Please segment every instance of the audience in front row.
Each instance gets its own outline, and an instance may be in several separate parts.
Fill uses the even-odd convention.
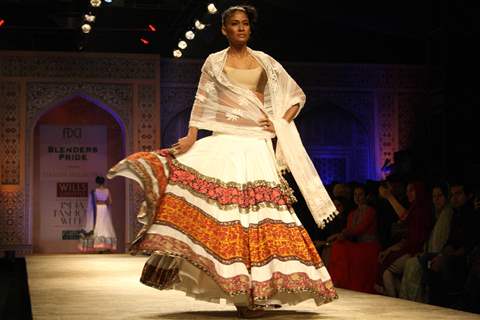
[[[324,262],[327,266],[335,286],[363,292],[375,293],[472,312],[480,313],[480,234],[477,230],[480,223],[480,196],[475,197],[473,187],[463,181],[454,181],[432,184],[417,178],[406,183],[399,177],[389,177],[384,181],[367,181],[366,185],[357,184],[336,183],[329,188],[332,198],[340,213],[325,229],[311,228],[307,230],[313,237]]]

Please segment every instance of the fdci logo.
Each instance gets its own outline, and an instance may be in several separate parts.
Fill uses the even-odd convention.
[[[65,127],[67,128],[63,128],[62,133],[63,138],[66,139],[81,139],[82,137],[82,128],[71,128]]]

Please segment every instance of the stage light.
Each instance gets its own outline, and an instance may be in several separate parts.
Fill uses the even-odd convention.
[[[177,49],[173,51],[173,55],[175,58],[179,58],[182,57],[182,53],[181,50]]]
[[[157,31],[154,25],[150,24],[148,26],[149,31],[154,32],[156,32]]]
[[[187,31],[185,34],[186,39],[191,40],[193,40],[195,36],[195,33],[192,31]]]
[[[91,30],[91,25],[87,23],[86,23],[82,25],[81,28],[83,33],[89,33]]]
[[[144,38],[140,38],[140,41],[145,45],[149,45],[150,41],[149,40]]]
[[[187,43],[183,40],[182,40],[178,42],[178,47],[181,49],[185,49],[187,47]]]
[[[197,21],[196,19],[195,24],[196,29],[201,30],[203,30],[205,28],[205,24],[204,24],[198,20]]]
[[[94,22],[96,17],[94,16],[96,15],[93,15],[89,13],[90,14],[85,14],[84,17],[85,21],[89,22],[90,23]]]
[[[99,7],[101,4],[101,0],[90,0],[90,4],[94,7]]]
[[[1,27],[5,24],[5,20],[4,19],[0,19],[0,27]]]
[[[210,3],[207,7],[208,11],[210,14],[214,14],[217,13],[218,10],[217,9],[214,4],[215,3]]]
[[[112,3],[112,0],[103,0],[107,3]]]

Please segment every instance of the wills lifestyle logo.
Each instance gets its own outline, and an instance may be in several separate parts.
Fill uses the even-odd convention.
[[[72,182],[61,182],[57,183],[57,197],[84,197],[84,198],[88,197],[88,183]]]

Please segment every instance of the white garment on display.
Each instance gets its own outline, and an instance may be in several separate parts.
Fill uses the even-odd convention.
[[[337,295],[329,274],[308,234],[298,218],[292,206],[295,201],[293,191],[283,177],[279,166],[283,159],[297,180],[318,225],[322,226],[336,214],[336,210],[304,149],[294,125],[278,121],[280,115],[293,105],[303,106],[305,99],[303,92],[280,65],[267,55],[249,49],[249,53],[257,59],[261,68],[224,70],[226,50],[210,55],[204,65],[191,115],[190,126],[213,131],[211,136],[197,140],[186,153],[170,155],[168,150],[134,153],[110,169],[107,177],[123,176],[137,181],[144,190],[145,196],[137,216],[143,227],[129,248],[132,253],[151,254],[142,271],[141,282],[157,289],[177,289],[196,299],[219,303],[222,299],[239,306],[258,306],[293,305],[311,299],[318,305],[337,299]],[[274,123],[276,132],[280,131],[277,148],[284,146],[281,158],[276,157],[271,139],[276,135],[263,129],[258,123],[267,116]],[[267,81],[262,100],[261,89],[257,90],[262,74],[266,74]]]
[[[113,227],[111,215],[110,208],[106,203],[97,203],[96,221],[94,231],[94,237],[117,238]],[[106,188],[102,189],[99,188],[95,189],[96,200],[102,202],[106,202],[109,196],[109,190]]]
[[[108,188],[96,188],[89,193],[87,210],[86,213],[86,221],[83,233],[80,238],[79,250],[84,253],[108,250],[116,251],[117,246],[117,240],[115,231],[113,226],[111,214],[110,205],[108,205],[109,195],[110,192]]]
[[[235,135],[257,137],[268,139],[275,138],[275,134],[264,130],[257,124],[266,117],[273,123],[278,141],[276,153],[277,165],[282,170],[287,168],[291,171],[317,225],[322,228],[335,217],[338,213],[301,141],[298,131],[293,121],[289,123],[283,119],[285,112],[293,106],[298,105],[299,111],[303,108],[306,98],[303,91],[285,70],[281,64],[265,53],[247,48],[248,52],[252,55],[263,69],[267,77],[267,83],[264,90],[264,102],[260,101],[252,90],[231,80],[233,68],[225,69],[228,49],[223,50],[209,55],[202,67],[202,71],[191,114],[189,126],[212,131]],[[242,79],[237,68],[235,77]],[[260,79],[257,74],[254,79]]]

